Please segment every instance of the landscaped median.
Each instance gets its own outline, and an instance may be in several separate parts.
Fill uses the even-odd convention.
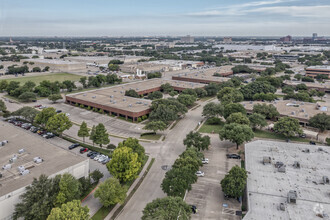
[[[113,211],[113,213],[111,217],[111,219],[115,219],[127,203],[137,190],[138,188],[141,184],[151,168],[156,158],[152,158],[149,163],[148,166],[144,172],[142,176],[139,177],[133,181],[127,183],[127,186],[131,188],[128,190],[128,194],[125,200],[122,205],[119,204],[113,205],[109,207],[104,207],[104,206],[97,211],[91,219],[94,220],[102,220],[107,216],[108,216],[111,211]],[[145,161],[144,166],[141,166],[141,168],[140,173],[141,173],[145,165],[147,164],[148,158]],[[133,187],[133,188],[130,187],[134,186]]]

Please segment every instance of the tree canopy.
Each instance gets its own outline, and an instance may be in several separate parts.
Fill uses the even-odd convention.
[[[271,104],[268,105],[264,103],[262,104],[255,104],[253,107],[253,113],[257,113],[263,115],[268,119],[274,119],[280,115],[275,106]]]
[[[254,129],[258,128],[256,127],[261,127],[261,128],[266,126],[267,124],[267,120],[266,122],[265,116],[257,113],[254,113],[252,114],[248,117],[250,122],[251,127]]]
[[[145,158],[145,150],[143,146],[139,143],[138,139],[130,137],[122,142],[119,143],[117,148],[126,147],[130,148],[134,151],[133,152],[138,154],[138,161],[142,164]]]
[[[282,117],[284,118],[280,118],[274,125],[274,131],[283,135],[286,137],[289,137],[294,136],[298,134],[302,134],[303,133],[298,120],[290,117]]]
[[[235,103],[243,101],[243,94],[238,90],[232,87],[225,87],[218,92],[217,97],[222,104],[225,105],[231,103]]]
[[[109,135],[105,127],[102,123],[99,123],[95,128],[94,141],[95,143],[100,145],[101,148],[103,144],[109,144],[110,142]]]
[[[124,201],[126,197],[126,193],[127,191],[126,187],[122,186],[121,185],[118,179],[114,178],[109,178],[99,185],[99,186],[96,190],[94,196],[95,198],[99,198],[100,201],[103,206],[108,207],[111,205],[114,205],[118,203],[122,204]]]
[[[232,124],[225,124],[223,128],[220,130],[219,135],[220,139],[223,140],[228,140],[232,142],[236,143],[237,149],[239,148],[237,147],[247,141],[250,141],[254,136],[254,134],[251,128],[247,125],[242,125],[234,123],[230,123]]]
[[[55,204],[58,207],[65,203],[69,202],[76,199],[79,199],[80,195],[80,188],[81,186],[78,180],[74,178],[71,174],[67,173],[63,174],[59,183],[59,192],[56,197]]]
[[[46,125],[46,128],[51,131],[57,133],[61,136],[64,131],[69,129],[72,127],[72,123],[67,116],[63,113],[59,113],[49,118]]]
[[[195,132],[191,131],[186,137],[183,142],[186,147],[191,148],[189,147],[194,147],[199,150],[204,150],[208,149],[208,148],[210,144],[210,137],[208,136],[202,136],[199,132]]]
[[[48,98],[51,102],[52,100],[54,104],[57,100],[63,99],[61,95],[62,94],[53,94],[49,96],[48,97]]]
[[[87,123],[84,121],[83,121],[80,127],[80,129],[79,129],[77,134],[78,136],[83,138],[83,142],[85,142],[85,137],[88,137],[90,135],[89,132],[88,128],[87,127]]]
[[[223,116],[227,119],[231,114],[235,113],[240,112],[244,115],[246,115],[246,111],[243,105],[242,105],[238,103],[231,103],[226,105],[225,104]]]
[[[330,115],[328,115],[325,113],[320,113],[316,115],[315,115],[309,119],[309,125],[313,127],[317,128],[322,132],[326,130],[330,130]]]
[[[37,114],[34,120],[37,124],[39,124],[43,126],[45,126],[49,119],[55,115],[56,115],[56,109],[52,107],[48,107],[50,108],[46,108],[42,110],[42,111]]]
[[[237,113],[233,113],[226,119],[226,123],[233,123],[242,124],[249,125],[250,123],[250,122],[246,115],[245,115],[240,112],[235,112]]]
[[[243,195],[244,189],[246,185],[247,179],[247,173],[244,168],[241,168],[236,165],[237,166],[232,167],[228,174],[221,180],[221,184],[222,190],[225,194],[231,197],[237,198]]]
[[[243,94],[244,98],[248,100],[252,100],[253,96],[254,95],[258,93],[274,93],[276,92],[276,88],[266,81],[255,81],[253,82],[248,84],[240,89],[241,93]]]
[[[62,219],[79,220],[88,220],[89,218],[89,209],[87,206],[83,207],[81,205],[81,201],[79,200],[74,200],[72,201],[62,205],[61,207],[53,208],[50,214],[47,219],[48,220],[58,220]]]
[[[211,102],[207,104],[203,107],[203,110],[202,115],[205,117],[209,118],[213,117],[217,117],[221,115],[222,115],[224,110],[223,105],[214,103],[215,102]]]
[[[12,115],[16,116],[20,116],[24,117],[24,119],[30,122],[33,122],[34,120],[34,119],[39,112],[39,111],[33,108],[34,107],[25,106],[11,113]]]
[[[163,121],[151,121],[149,122],[148,122],[144,128],[146,130],[151,130],[156,133],[156,131],[159,131],[157,130],[161,131],[165,130],[167,126]]]

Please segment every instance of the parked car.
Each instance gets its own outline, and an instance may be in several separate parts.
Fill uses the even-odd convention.
[[[191,207],[193,214],[196,214],[197,212],[197,207],[195,205],[191,205]]]
[[[43,134],[47,133],[47,131],[42,129],[39,129],[37,132],[37,134],[41,135],[45,135]]]
[[[48,107],[42,105],[38,108],[40,109],[44,109]]]
[[[111,159],[112,158],[107,158],[103,160],[102,163],[103,164],[107,164]]]
[[[90,158],[91,159],[93,159],[99,155],[101,154],[97,152],[96,153],[91,155]]]
[[[71,145],[67,148],[70,150],[71,150],[79,146],[81,144],[77,143],[75,143]]]
[[[313,141],[308,142],[312,145],[316,145],[316,143],[317,142]]]
[[[204,177],[204,172],[202,171],[197,171],[196,174],[198,177]]]
[[[69,113],[65,113],[66,116],[70,116],[70,114]]]
[[[93,156],[91,155],[98,153],[94,151],[90,151],[89,153],[88,151],[87,157]]]
[[[33,107],[38,108],[39,108],[43,105],[38,104],[40,105],[36,105]]]
[[[236,154],[226,154],[227,159],[228,158],[235,159],[241,159],[240,155]]]
[[[45,138],[48,139],[55,137],[55,134],[51,133],[52,132],[48,132],[42,136]]]
[[[88,148],[81,148],[80,151],[81,155],[82,154],[88,151]]]
[[[56,113],[61,113],[63,111],[61,110],[56,110]]]
[[[208,164],[209,163],[209,159],[208,158],[204,158],[203,160],[202,158],[202,163],[204,164]]]
[[[39,128],[32,126],[30,129],[31,132],[35,133],[41,128]]]

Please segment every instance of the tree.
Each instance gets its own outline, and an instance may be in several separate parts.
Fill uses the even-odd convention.
[[[0,111],[2,112],[6,112],[7,110],[7,108],[3,100],[0,100]]]
[[[215,96],[219,90],[219,89],[218,85],[214,83],[211,83],[207,85],[203,88],[206,90],[208,96]]]
[[[242,125],[234,123],[230,123],[232,124],[227,124],[220,130],[219,135],[220,139],[223,140],[228,140],[232,142],[236,143],[237,148],[238,150],[239,145],[243,144],[244,142],[249,141],[254,137],[254,134],[251,128],[247,125]]]
[[[65,80],[64,82],[63,80],[63,83],[65,86],[68,92],[70,92],[74,89],[77,88],[74,82],[69,80]]]
[[[48,98],[51,102],[52,100],[54,104],[57,100],[63,99],[61,95],[62,94],[53,94],[48,97]]]
[[[42,110],[42,111],[37,114],[34,120],[37,124],[39,124],[44,127],[45,127],[45,126],[49,119],[55,115],[56,115],[56,109],[52,107],[48,107],[50,108],[46,108]]]
[[[283,135],[288,138],[289,137],[294,136],[298,134],[302,134],[303,133],[298,120],[290,117],[282,117],[284,118],[280,118],[274,125],[274,131]]]
[[[232,167],[228,174],[222,179],[220,183],[221,183],[222,191],[227,195],[231,197],[237,198],[243,195],[245,186],[246,186],[247,180],[247,173],[244,168],[241,168],[236,165],[237,166]]]
[[[156,219],[169,220],[177,219],[178,220],[185,220],[190,219],[191,211],[191,207],[184,201],[179,197],[165,197],[163,198],[158,198],[147,204],[143,211],[143,213],[142,220],[152,220]]]
[[[110,71],[118,71],[120,68],[118,64],[109,64],[108,67]]]
[[[142,129],[148,130],[152,130],[155,134],[156,132],[156,131],[160,130],[161,131],[165,130],[167,126],[163,121],[152,121],[148,122],[146,126]]]
[[[8,81],[6,80],[1,80],[0,83],[0,92],[1,92],[7,89],[8,83]]]
[[[186,137],[183,142],[186,147],[191,148],[189,147],[194,147],[199,150],[203,150],[208,149],[208,148],[210,144],[210,137],[208,136],[202,136],[199,132],[195,132],[191,131]]]
[[[89,139],[92,140],[93,144],[93,147],[96,139],[95,137],[97,137],[95,135],[96,127],[94,124],[93,126],[90,133]]]
[[[232,103],[225,105],[224,109],[224,113],[223,114],[224,118],[227,118],[228,117],[233,113],[241,112],[243,115],[246,115],[246,111],[243,105],[242,105],[238,103]]]
[[[174,90],[171,84],[169,83],[164,83],[166,84],[162,84],[161,87],[161,88],[164,93],[169,93],[173,91],[174,91]]]
[[[51,131],[55,133],[57,133],[61,136],[64,131],[69,129],[72,127],[72,123],[68,117],[63,113],[60,113],[55,115],[50,118],[49,119],[46,124],[46,128]]]
[[[54,202],[59,191],[59,186],[60,176],[56,176],[55,178],[51,179],[44,175],[41,175],[38,179],[34,178],[31,185],[27,186],[25,191],[20,197],[20,202],[15,205],[15,210],[13,215],[13,219],[23,218],[27,220],[42,220],[46,219],[49,214],[54,206]]]
[[[98,183],[100,179],[102,179],[104,175],[103,174],[102,172],[101,172],[97,169],[95,170],[91,173],[88,175],[93,179],[94,183]]]
[[[6,88],[7,93],[10,94],[11,92],[12,91],[19,88],[20,84],[20,82],[12,81],[10,81]]]
[[[80,195],[80,188],[81,186],[78,180],[70,174],[68,173],[64,173],[66,174],[63,174],[59,183],[59,192],[56,197],[55,203],[56,207],[58,207],[65,203],[69,202],[76,199],[79,199]]]
[[[89,218],[89,208],[86,206],[82,207],[81,205],[81,201],[79,200],[74,200],[65,204],[62,204],[61,208],[54,208],[52,209],[50,214],[47,219],[48,220],[70,219],[75,220],[88,220]]]
[[[181,167],[180,169],[176,168],[172,168],[171,170],[167,171],[161,185],[162,190],[168,195],[166,196],[178,196],[182,198],[183,198],[186,190],[190,191],[191,189],[191,184],[195,183],[197,181],[197,177],[195,173],[191,171],[191,169],[187,167]]]
[[[214,103],[215,102],[211,102],[207,104],[203,107],[203,110],[202,115],[205,117],[209,118],[213,117],[217,117],[223,114],[223,105]]]
[[[268,105],[264,103],[262,104],[255,104],[253,107],[253,113],[257,113],[263,115],[268,119],[274,119],[280,115],[275,106],[271,104],[269,105]]]
[[[23,107],[13,112],[12,111],[12,115],[16,116],[20,116],[24,117],[24,119],[30,122],[33,122],[34,120],[34,119],[39,112],[39,111],[31,107],[27,106],[26,106],[24,107]]]
[[[255,81],[253,82],[248,84],[240,89],[240,91],[243,95],[245,99],[251,100],[252,99],[254,94],[261,93],[274,93],[276,92],[276,88],[266,81]]]
[[[46,66],[43,70],[43,72],[45,72],[49,71],[50,67],[48,66]]]
[[[85,142],[85,137],[88,137],[90,135],[89,132],[89,131],[87,127],[87,124],[84,120],[81,125],[77,135],[78,135],[78,136],[83,138],[83,142]]]
[[[130,90],[126,90],[125,92],[125,96],[131,96],[129,97],[139,98],[140,96],[139,95],[135,90],[131,89]]]
[[[185,88],[182,92],[182,94],[191,95],[195,97],[197,97],[196,91],[194,89],[188,88],[186,90]]]
[[[141,166],[141,164],[138,160],[138,154],[133,152],[134,151],[130,148],[126,147],[122,147],[115,149],[112,155],[112,160],[106,165],[110,173],[115,177],[122,183],[135,179],[139,170]]]
[[[318,113],[318,114],[314,116],[309,119],[309,125],[313,127],[317,128],[322,132],[330,129],[330,115],[328,115],[325,113]]]
[[[250,124],[254,131],[257,127],[260,127],[261,128],[266,126],[267,124],[267,120],[266,122],[265,116],[257,113],[254,113],[249,116],[248,116],[250,123]]]
[[[218,100],[222,102],[223,106],[224,105],[231,103],[235,103],[243,101],[243,94],[238,90],[234,88],[230,87],[225,87],[218,92],[217,96]]]
[[[32,72],[41,72],[41,68],[39,67],[34,67],[32,70]]]
[[[103,206],[108,207],[112,205],[114,205],[118,203],[123,204],[124,201],[126,197],[126,193],[127,191],[126,187],[122,186],[121,185],[118,179],[114,178],[109,178],[102,183],[100,185],[96,190],[94,196],[95,198],[99,198],[100,201]]]
[[[242,124],[249,125],[250,123],[249,119],[248,119],[245,114],[244,116],[241,112],[235,112],[237,113],[232,113],[226,120],[227,123],[233,123]]]
[[[79,82],[84,86],[82,87],[87,88],[88,86],[86,82],[87,82],[87,77],[81,77],[79,80]]]
[[[184,94],[180,94],[177,99],[179,102],[186,106],[192,106],[196,100],[196,96],[192,95]]]
[[[155,99],[159,99],[163,98],[163,94],[159,91],[154,91],[156,92],[153,92],[148,95],[148,99],[154,100]]]
[[[95,141],[94,141],[95,143],[100,145],[101,148],[103,144],[109,144],[110,142],[109,135],[105,127],[102,123],[99,123],[95,128]]]
[[[130,137],[130,138],[127,139],[123,141],[118,144],[118,148],[125,147],[131,148],[133,151],[133,152],[138,154],[138,162],[143,163],[145,158],[145,151],[144,147],[140,144],[139,143],[138,139]]]

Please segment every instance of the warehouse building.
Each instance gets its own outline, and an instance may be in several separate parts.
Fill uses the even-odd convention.
[[[325,93],[330,93],[330,83],[329,81],[323,82],[325,83],[320,83],[316,81],[317,82],[310,82],[292,81],[287,80],[283,82],[286,85],[292,86],[294,87],[298,85],[299,84],[304,84],[306,85],[308,89],[314,89],[320,91],[327,92]]]
[[[161,91],[161,85],[168,83],[172,85],[173,89],[180,92],[181,91],[188,88],[203,88],[205,85],[197,83],[192,83],[179,81],[158,79],[153,79],[151,80],[147,80],[136,82],[105,88],[72,94],[66,96],[66,103],[73,105],[82,105],[85,107],[96,108],[98,111],[103,110],[105,114],[121,117],[123,117],[127,120],[137,121],[138,118],[142,116],[147,115],[151,112],[150,105],[151,107],[151,100],[136,98],[125,96],[125,91],[130,90],[134,90],[140,95],[146,95],[155,91]]]
[[[244,218],[247,220],[261,220],[312,219],[329,219],[330,211],[330,207],[329,180],[330,176],[329,161],[329,148],[325,146],[320,146],[292,143],[259,140],[245,144],[245,167],[248,174],[247,183],[247,205],[248,211]]]
[[[47,66],[49,67],[51,71],[71,71],[82,70],[86,69],[86,65],[84,63],[72,61],[73,62],[69,61],[56,59],[25,59],[21,61],[22,63],[25,61],[34,63],[34,67],[39,67],[42,69],[46,67]]]
[[[2,168],[0,172],[0,219],[3,220],[11,219],[15,206],[20,200],[19,196],[25,192],[25,188],[32,183],[33,179],[36,178],[43,174],[48,176],[53,177],[59,174],[70,173],[76,178],[87,177],[89,172],[89,161],[81,156],[65,150],[56,146],[41,138],[37,135],[0,120],[0,153],[1,155],[0,160]]]
[[[318,75],[324,75],[328,77],[330,80],[330,66],[311,66],[306,68],[306,75],[314,78]]]

